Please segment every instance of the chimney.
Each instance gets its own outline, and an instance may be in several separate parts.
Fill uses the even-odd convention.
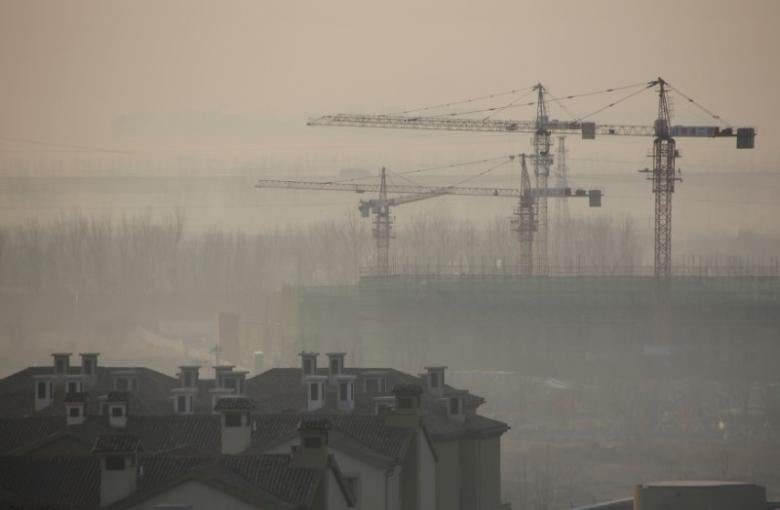
[[[128,403],[129,398],[127,392],[115,391],[117,392],[111,392],[107,395],[106,402],[108,414],[108,422],[110,427],[115,428],[125,428],[127,424],[127,420],[129,408]]]
[[[252,427],[251,411],[253,407],[253,403],[250,399],[243,397],[226,397],[220,399],[215,407],[215,411],[221,414],[221,453],[226,455],[241,453],[251,445]]]
[[[315,411],[322,408],[325,403],[325,389],[328,378],[327,376],[312,375],[304,376],[304,383],[306,399],[306,411],[309,412]]]
[[[100,457],[100,507],[102,508],[130,496],[136,491],[138,480],[138,455],[143,449],[140,439],[133,435],[99,435],[96,440],[92,452]]]
[[[426,380],[427,388],[428,392],[438,396],[443,395],[445,383],[445,372],[447,367],[443,366],[435,366],[431,367],[425,367],[427,375]]]
[[[373,398],[374,404],[374,411],[377,416],[384,416],[390,414],[394,410],[396,402],[396,396],[384,395],[382,396],[378,396]]]
[[[69,372],[70,364],[70,359],[71,353],[53,353],[54,374],[59,377],[63,377]]]
[[[298,426],[298,431],[300,439],[300,444],[292,447],[292,466],[297,467],[320,469],[324,468],[328,462],[328,437],[330,426],[329,420],[318,418],[319,419],[306,418],[301,421]]]
[[[53,396],[54,376],[50,375],[38,375],[34,377],[34,385],[35,407],[36,412],[48,407],[53,402]]]
[[[79,393],[84,391],[84,376],[79,374],[74,374],[65,376],[65,393]]]
[[[81,358],[81,372],[84,377],[88,378],[93,382],[97,375],[98,359],[99,353],[80,353],[79,355]]]
[[[446,407],[448,417],[456,421],[463,422],[465,421],[466,414],[464,406],[465,402],[465,395],[469,392],[466,390],[452,390],[446,393],[446,396],[440,400]]]
[[[419,424],[421,419],[421,399],[423,392],[422,388],[418,385],[414,384],[398,384],[394,386],[392,393],[395,397],[395,407],[390,413],[386,415],[386,422],[389,426],[406,427],[416,428]]]
[[[209,392],[211,395],[211,406],[214,414],[217,414],[216,407],[219,401],[230,396],[234,395],[234,390],[227,388],[216,387],[209,390]]]
[[[197,389],[195,388],[183,387],[185,388],[173,388],[171,391],[171,398],[173,402],[173,413],[179,415],[189,415],[194,413],[194,401],[197,394]]]
[[[178,368],[180,369],[179,378],[180,388],[190,388],[197,389],[199,380],[199,373],[200,365],[185,365]]]
[[[254,351],[253,355],[254,369],[254,375],[262,373],[265,369],[265,359],[263,351]]]
[[[302,379],[303,381],[308,376],[316,375],[317,371],[317,358],[320,354],[318,353],[302,351],[299,355],[301,359]]]
[[[231,371],[221,376],[221,387],[232,390],[233,393],[237,395],[244,395],[245,393],[246,379],[247,371]]]
[[[88,394],[83,392],[77,393],[68,393],[65,395],[64,402],[66,414],[66,425],[78,425],[83,423],[86,419],[86,407]]]
[[[355,376],[343,374],[336,376],[335,382],[338,392],[338,396],[337,401],[339,410],[345,412],[350,413],[354,410],[355,404]]]
[[[326,353],[329,361],[328,366],[328,370],[329,384],[331,385],[335,384],[337,376],[344,374],[344,360],[346,353],[339,352],[337,353]]]

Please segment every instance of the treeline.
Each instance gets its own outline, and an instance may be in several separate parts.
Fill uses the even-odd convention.
[[[255,235],[217,230],[188,234],[185,219],[180,213],[167,218],[155,220],[142,216],[117,219],[71,216],[49,224],[32,222],[17,226],[0,226],[0,290],[11,291],[132,292],[144,291],[219,292],[274,291],[285,285],[351,284],[356,281],[362,271],[374,264],[375,249],[369,224],[354,215],[339,221],[322,221],[306,227],[282,228]],[[391,241],[391,262],[398,270],[453,271],[510,271],[517,264],[517,239],[503,217],[484,227],[466,221],[452,222],[444,217],[421,217],[406,222]],[[642,261],[643,249],[632,221],[603,218],[594,220],[575,220],[569,225],[557,229],[558,235],[551,236],[550,263],[555,268],[563,267],[608,273],[612,270],[639,265]]]

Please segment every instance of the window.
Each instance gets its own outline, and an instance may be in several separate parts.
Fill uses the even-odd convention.
[[[305,376],[306,375],[311,375],[313,372],[313,361],[310,359],[306,358],[305,360],[304,358],[303,368]]]
[[[41,381],[37,383],[37,398],[40,399],[46,399],[47,397],[47,383],[42,381]]]
[[[111,416],[114,417],[122,417],[124,413],[123,411],[123,407],[119,406],[112,406],[111,409]]]
[[[78,386],[79,386],[77,382],[68,382],[67,388],[67,392],[70,393],[77,393],[79,390]]]
[[[65,364],[64,360],[60,359],[57,359],[55,365],[57,374],[63,374],[65,371]]]
[[[185,371],[183,375],[184,375],[184,386],[189,387],[193,386],[192,380],[192,376],[193,374],[189,371]]]
[[[320,399],[319,392],[319,384],[317,383],[311,383],[310,386],[310,399],[315,401]]]
[[[241,414],[231,413],[225,414],[225,427],[239,427],[242,425]]]
[[[92,361],[87,359],[86,358],[83,362],[83,374],[86,375],[92,375],[93,372],[92,367]]]
[[[69,407],[68,413],[71,418],[79,418],[81,414],[80,412],[80,408],[76,406],[71,406],[73,407]]]
[[[451,415],[457,415],[461,414],[461,403],[459,398],[457,397],[451,397],[449,400],[449,410]]]
[[[109,455],[105,457],[106,470],[124,470],[125,466],[124,457],[120,455]]]
[[[349,383],[344,382],[339,384],[339,398],[341,401],[345,401],[349,400]]]
[[[235,378],[230,377],[227,377],[223,378],[223,387],[234,390],[236,390],[236,382]]]
[[[177,396],[177,412],[180,413],[186,413],[187,411],[187,407],[186,396],[182,395],[178,395],[180,396]]]
[[[340,372],[340,360],[335,358],[331,360],[331,373],[334,374],[339,374]]]
[[[305,449],[319,449],[322,445],[322,441],[320,437],[303,437],[303,445]]]
[[[438,388],[439,386],[439,374],[433,371],[430,375],[430,380],[431,388]]]

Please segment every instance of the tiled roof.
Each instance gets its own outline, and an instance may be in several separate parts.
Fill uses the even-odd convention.
[[[262,455],[258,456],[197,456],[193,457],[167,456],[140,457],[137,491],[129,498],[113,506],[120,507],[141,501],[172,483],[191,477],[206,481],[216,481],[223,490],[243,495],[244,499],[255,504],[265,501],[280,502],[295,508],[311,503],[324,471],[293,466],[289,455]],[[55,457],[13,456],[0,458],[0,508],[17,508],[43,510],[96,510],[100,508],[100,469],[97,457]]]
[[[113,373],[132,370],[137,383],[137,388],[128,394],[129,405],[136,414],[170,414],[173,408],[169,399],[170,390],[178,385],[178,379],[144,367],[114,367],[98,366],[94,378],[86,385],[89,394],[88,409],[89,414],[96,414],[98,407],[97,397],[108,394],[113,391]],[[36,376],[53,375],[53,368],[49,366],[29,367],[0,380],[0,416],[29,416],[39,414],[65,415],[64,405],[65,391],[64,379],[55,379],[54,392],[54,400],[51,405],[42,411],[36,412],[34,408],[34,383]],[[71,367],[68,375],[81,375],[80,367]]]
[[[138,436],[129,434],[113,434],[111,435],[100,435],[96,438],[93,450],[94,453],[120,453],[135,452],[142,448],[142,442]]]
[[[298,368],[278,368],[269,370],[247,380],[247,392],[256,402],[256,411],[264,413],[285,413],[299,414],[305,411],[305,394],[302,382],[302,371]],[[422,391],[421,398],[424,422],[431,436],[435,439],[451,439],[468,435],[489,434],[501,434],[509,428],[503,423],[476,415],[469,414],[464,422],[451,419],[437,396]],[[360,378],[361,374],[381,371],[385,373],[387,378],[387,389],[398,388],[415,392],[420,392],[422,379],[393,369],[361,368],[346,368],[345,372]],[[374,397],[388,394],[374,394],[363,391],[363,386],[359,381],[356,385],[356,395],[355,408],[352,415],[374,415]],[[335,389],[326,384],[325,399],[325,407],[316,413],[322,415],[331,415],[344,414],[337,409]],[[471,394],[465,394],[464,398],[471,403],[466,408],[475,408],[484,399]],[[323,375],[327,374],[327,369],[318,369],[318,374]],[[445,385],[446,393],[457,389]]]
[[[245,455],[243,456],[223,456],[171,457],[161,456],[142,458],[139,463],[142,474],[139,480],[138,491],[132,499],[132,503],[141,501],[149,496],[166,488],[180,480],[191,478],[216,481],[229,490],[235,490],[254,499],[256,503],[271,499],[295,507],[308,504],[312,501],[322,475],[319,470],[292,466],[290,455]]]
[[[249,398],[241,397],[222,397],[217,402],[215,409],[219,411],[224,410],[249,410],[254,407],[253,403]]]
[[[69,457],[0,457],[0,494],[10,495],[15,503],[20,503],[11,507],[45,509],[69,509],[90,510],[99,508],[100,480],[98,459],[93,457]]]
[[[401,458],[414,433],[412,429],[393,427],[386,425],[384,417],[369,415],[317,415],[317,420],[329,423],[331,433],[330,438],[331,445],[338,446],[357,447],[382,457],[389,461]],[[261,453],[272,446],[297,436],[297,427],[307,415],[303,414],[277,414],[273,415],[254,415],[256,429],[252,436],[252,444],[249,452]]]
[[[191,415],[189,416],[129,416],[126,427],[119,429],[108,426],[104,417],[89,417],[84,423],[77,425],[67,425],[63,417],[48,416],[21,418],[0,418],[0,454],[30,450],[61,437],[73,437],[91,449],[99,435],[132,434],[140,438],[147,453],[173,452],[183,455],[214,454],[220,452],[220,432],[219,415]]]

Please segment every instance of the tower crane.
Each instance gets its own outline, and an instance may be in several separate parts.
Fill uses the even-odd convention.
[[[540,196],[556,198],[588,198],[590,207],[601,207],[602,190],[592,189],[549,188],[545,191],[531,187],[525,162],[526,156],[522,153],[521,158],[523,173],[520,189],[500,187],[431,186],[408,184],[388,184],[386,169],[381,168],[379,184],[364,184],[341,182],[326,182],[275,180],[258,180],[255,186],[261,188],[354,192],[360,194],[370,192],[377,192],[377,198],[359,201],[358,209],[363,217],[371,216],[373,225],[372,232],[376,245],[376,272],[381,275],[390,275],[389,250],[393,227],[392,208],[401,205],[446,195],[465,196],[517,198],[519,203],[514,224],[522,240],[521,244],[529,254],[533,247],[533,233],[536,229],[535,216],[535,204]],[[526,275],[532,272],[529,257],[527,266],[521,269]],[[400,196],[389,197],[390,192]]]
[[[318,126],[361,127],[507,133],[532,133],[533,161],[537,189],[545,190],[552,158],[550,154],[550,134],[555,133],[564,135],[581,133],[582,139],[593,139],[601,135],[654,137],[653,150],[653,168],[646,171],[651,174],[655,199],[654,273],[657,279],[668,279],[671,275],[671,208],[675,182],[679,180],[674,168],[674,161],[679,155],[676,148],[674,137],[718,138],[736,137],[737,149],[752,149],[754,145],[755,129],[751,127],[738,128],[715,126],[696,126],[672,125],[667,95],[672,87],[661,77],[655,80],[641,84],[642,89],[608,105],[587,117],[611,107],[645,90],[658,87],[659,105],[657,120],[651,125],[599,124],[582,118],[574,120],[556,120],[547,118],[545,88],[540,84],[534,87],[537,93],[537,114],[535,120],[478,119],[436,115],[429,116],[346,114],[327,115],[310,120],[307,125]],[[538,224],[540,247],[537,251],[539,257],[538,266],[544,271],[548,267],[546,246],[547,236],[547,192],[542,190],[538,206]],[[678,90],[673,89],[691,103],[723,124],[720,118]],[[621,87],[598,92],[611,92],[629,87]],[[566,100],[579,96],[566,96]]]

